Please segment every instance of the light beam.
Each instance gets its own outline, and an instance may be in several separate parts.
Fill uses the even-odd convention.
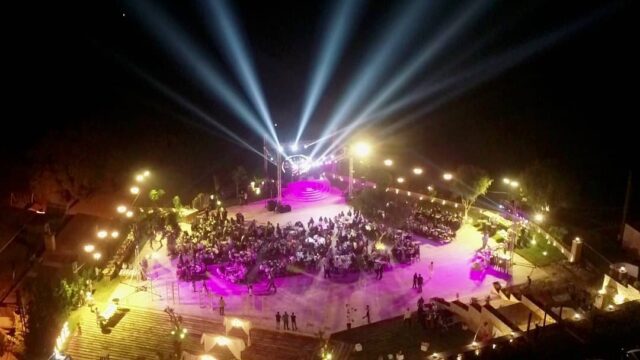
[[[324,91],[329,79],[333,73],[336,63],[340,59],[345,45],[356,23],[355,19],[362,5],[362,0],[351,0],[345,1],[336,1],[336,5],[332,13],[331,20],[324,33],[327,34],[324,38],[321,45],[317,62],[315,65],[309,86],[306,93],[304,107],[295,141],[298,142]]]
[[[279,143],[275,128],[268,109],[261,87],[258,77],[255,72],[253,64],[247,48],[245,40],[241,33],[236,19],[225,0],[217,0],[213,1],[208,1],[209,7],[216,19],[208,22],[216,26],[215,36],[218,41],[226,51],[223,52],[240,81],[242,86],[261,116],[263,122],[276,143]]]

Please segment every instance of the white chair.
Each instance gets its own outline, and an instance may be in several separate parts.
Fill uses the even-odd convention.
[[[358,342],[355,346],[355,351],[357,352],[361,352],[363,349],[362,345],[359,343]]]
[[[421,342],[421,348],[420,346],[421,351],[426,352],[427,352],[430,345],[430,343],[426,342]]]

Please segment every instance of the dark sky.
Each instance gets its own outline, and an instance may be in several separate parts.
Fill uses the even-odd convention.
[[[622,200],[627,170],[638,167],[637,115],[632,97],[637,77],[632,15],[638,12],[634,1],[497,1],[481,19],[435,58],[432,67],[419,73],[397,98],[411,94],[434,74],[490,33],[495,37],[466,62],[445,72],[445,79],[464,72],[480,61],[554,32],[587,16],[598,14],[588,24],[486,81],[465,91],[389,135],[389,139],[403,138],[402,144],[418,156],[446,168],[467,162],[479,165],[494,173],[517,172],[536,160],[554,160],[566,174],[585,183],[581,195],[593,197],[595,203],[618,207]],[[132,1],[86,1],[49,4],[43,7],[30,2],[7,9],[5,56],[7,100],[3,124],[10,136],[0,143],[2,168],[20,172],[28,162],[27,151],[45,135],[90,122],[121,130],[124,138],[136,136],[129,130],[141,121],[162,124],[159,131],[171,132],[172,126],[198,128],[184,123],[180,116],[191,116],[130,71],[123,63],[135,64],[195,103],[259,148],[261,138],[244,128],[220,101],[203,89],[173,56],[165,51],[143,25]],[[239,1],[231,3],[246,37],[272,116],[278,121],[283,139],[294,135],[309,75],[331,6],[329,1]],[[386,32],[385,25],[406,1],[368,1],[357,20],[355,30],[309,128],[309,137],[317,136],[356,70],[368,63],[365,54],[379,34]],[[155,2],[186,30],[193,41],[204,48],[210,63],[220,68],[230,82],[238,84],[209,31],[209,20],[194,1]],[[456,11],[469,7],[474,2],[434,1],[419,28],[404,39],[406,47],[384,71],[380,86],[396,73],[405,59],[426,42],[435,40]],[[239,159],[251,156],[213,134],[206,134],[220,151],[232,153]],[[379,131],[430,103],[424,102],[385,119],[375,130]]]

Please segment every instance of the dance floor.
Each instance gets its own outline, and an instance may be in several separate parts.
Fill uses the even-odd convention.
[[[528,274],[534,279],[546,276],[543,270],[534,268],[520,256],[516,256],[511,279],[497,273],[488,273],[480,278],[470,276],[470,262],[477,248],[481,247],[481,234],[472,227],[465,224],[458,232],[455,241],[443,246],[421,239],[421,260],[410,265],[393,264],[392,268],[386,270],[381,280],[376,280],[374,273],[351,274],[343,278],[324,279],[322,272],[315,274],[303,274],[276,279],[277,294],[266,294],[266,282],[254,286],[253,296],[249,296],[247,286],[232,284],[211,273],[207,282],[208,291],[215,293],[214,298],[203,296],[200,292],[202,282],[196,283],[196,293],[191,283],[177,281],[175,271],[176,261],[171,261],[166,255],[165,247],[156,253],[151,263],[154,290],[160,297],[144,292],[132,293],[131,288],[123,285],[118,287],[114,296],[123,299],[124,304],[161,309],[168,305],[173,307],[180,313],[222,320],[217,310],[219,296],[223,296],[226,303],[226,313],[249,319],[258,327],[275,328],[275,311],[296,313],[299,330],[306,333],[335,332],[346,328],[348,308],[354,321],[353,326],[364,325],[364,310],[366,305],[370,306],[371,321],[376,321],[399,315],[408,307],[413,311],[419,298],[441,297],[451,301],[458,296],[462,301],[473,297],[484,298],[489,294],[494,281],[500,281],[503,285],[524,283]],[[293,208],[292,213],[276,214],[264,210],[264,202],[229,208],[230,215],[242,211],[248,220],[255,219],[259,222],[269,221],[282,224],[299,220],[306,224],[310,217],[333,216],[338,212],[349,209],[340,196],[334,193],[324,199],[314,202],[289,202]],[[412,277],[415,272],[421,273],[426,280],[421,295],[412,288]],[[432,260],[434,264],[433,278],[429,279],[428,265]],[[148,246],[142,251],[141,256],[149,255],[151,251]],[[170,296],[172,287],[174,296]]]

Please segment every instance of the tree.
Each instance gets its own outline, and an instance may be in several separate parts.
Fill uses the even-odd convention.
[[[358,193],[352,201],[352,204],[355,209],[361,212],[364,217],[374,220],[382,222],[393,227],[400,227],[404,225],[411,214],[411,207],[404,198],[398,196],[394,193],[379,189],[365,189]]]
[[[162,189],[152,189],[149,194],[149,199],[155,203],[157,203],[160,199],[162,197],[165,195],[165,191]]]
[[[240,186],[243,182],[247,180],[248,176],[246,171],[242,166],[238,166],[237,168],[233,170],[232,175],[233,182],[235,183],[236,189],[236,197],[240,196],[239,195],[239,192]]]
[[[570,191],[565,177],[562,177],[551,163],[545,162],[545,163],[537,161],[526,168],[520,175],[520,184],[528,204],[536,211],[546,210],[550,205],[559,206],[568,201]]]
[[[181,201],[180,197],[176,195],[172,200],[173,205],[176,210],[180,210],[182,207]]]
[[[26,308],[27,318],[25,341],[26,359],[36,359],[47,358],[53,350],[56,337],[68,315],[73,302],[76,287],[74,283],[62,282],[55,276],[42,271],[27,283],[25,287],[28,304]]]
[[[459,167],[456,172],[452,188],[455,194],[459,197],[464,209],[464,218],[466,219],[469,211],[479,196],[486,194],[487,191],[493,181],[484,170],[474,166],[465,165]]]

